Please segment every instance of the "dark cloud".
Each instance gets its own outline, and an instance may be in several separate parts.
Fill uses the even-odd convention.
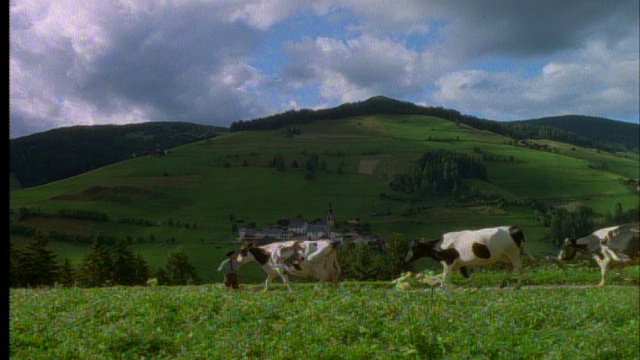
[[[455,1],[442,4],[444,15],[454,20],[443,28],[449,43],[449,48],[454,49],[468,57],[475,57],[488,55],[526,57],[539,57],[569,50],[575,50],[584,46],[588,41],[601,40],[614,44],[629,36],[637,36],[638,28],[638,1],[621,1],[615,2],[596,0],[557,1],[553,0],[517,1],[490,0],[479,2]]]
[[[170,11],[162,12],[155,17],[140,21],[122,31],[112,30],[113,42],[108,51],[93,63],[96,70],[84,81],[82,92],[93,104],[100,104],[100,110],[108,111],[110,100],[122,98],[133,103],[145,104],[154,108],[166,119],[188,119],[194,116],[215,119],[214,113],[219,109],[220,102],[210,96],[211,88],[218,86],[214,74],[229,63],[238,63],[251,57],[259,37],[257,32],[242,23],[225,23],[212,20],[210,14],[218,10],[210,4],[195,3]],[[239,102],[234,97],[226,95],[223,101],[230,105]],[[222,118],[217,122],[222,123],[227,118]]]
[[[95,9],[86,34],[68,34],[60,28],[51,29],[48,40],[42,35],[36,20],[30,20],[27,12],[15,12],[11,49],[14,79],[11,85],[16,91],[12,101],[12,136],[18,136],[38,128],[46,128],[52,121],[61,124],[167,120],[198,121],[225,126],[239,118],[248,118],[264,112],[265,106],[247,96],[260,74],[246,65],[256,55],[254,51],[264,33],[240,21],[230,22],[227,15],[220,13],[225,9],[215,3],[188,2],[181,5],[164,8],[155,7],[127,12],[119,9]],[[33,100],[44,103],[37,109]]]

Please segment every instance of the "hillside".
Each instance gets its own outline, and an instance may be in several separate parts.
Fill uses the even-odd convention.
[[[130,158],[134,155],[146,155],[159,153],[176,146],[212,137],[227,131],[226,129],[190,123],[174,122],[152,122],[143,124],[76,126],[56,129],[45,132],[10,140],[10,168],[11,188],[36,186],[62,179]]]
[[[640,128],[639,124],[633,124],[607,119],[576,115],[509,122],[500,122],[462,114],[456,110],[439,107],[423,106],[382,96],[377,96],[363,101],[344,104],[334,108],[315,110],[305,109],[287,112],[249,121],[240,121],[232,123],[230,127],[231,131],[252,130],[272,130],[309,123],[320,120],[336,120],[356,116],[367,116],[380,114],[393,115],[420,115],[437,117],[458,123],[468,125],[479,130],[484,130],[509,137],[513,139],[535,138],[560,141],[580,146],[597,148],[607,151],[623,151],[638,152],[638,136]]]
[[[638,124],[627,123],[603,118],[573,115],[561,116],[549,117],[511,122],[508,124],[519,125],[526,125],[530,127],[547,127],[558,129],[578,135],[592,141],[598,146],[605,146],[613,148],[616,150],[625,150],[637,152],[640,145],[640,134]]]
[[[579,146],[596,148],[607,151],[638,151],[638,125],[605,119],[580,116],[549,118],[506,123],[464,115],[455,110],[438,107],[427,107],[378,95],[365,101],[343,104],[334,108],[315,110],[303,109],[252,120],[233,122],[229,129],[188,123],[166,122],[156,122],[118,126],[113,125],[79,126],[58,129],[10,140],[10,189],[36,186],[73,176],[112,163],[128,159],[134,154],[154,154],[184,144],[212,137],[222,133],[252,130],[274,130],[286,128],[292,133],[297,126],[325,120],[340,120],[357,116],[392,115],[419,115],[436,117],[508,137],[514,140],[528,138],[554,140]]]
[[[384,238],[398,232],[407,239],[430,238],[446,231],[511,224],[524,228],[531,253],[548,254],[557,251],[548,239],[547,211],[559,206],[572,210],[584,205],[593,210],[592,219],[596,225],[603,223],[605,215],[638,208],[636,184],[628,179],[637,177],[639,165],[637,156],[609,153],[549,140],[536,140],[536,146],[522,146],[509,137],[448,120],[424,115],[370,115],[318,121],[298,125],[295,133],[282,128],[276,130],[238,131],[175,147],[167,155],[132,158],[105,166],[83,174],[37,187],[10,191],[11,242],[18,248],[25,245],[34,232],[48,234],[61,260],[67,257],[78,262],[89,249],[91,239],[98,235],[114,238],[128,238],[153,267],[161,265],[169,251],[183,246],[205,281],[219,281],[219,276],[212,269],[229,249],[238,249],[237,228],[251,224],[262,229],[283,218],[323,219],[331,202],[339,228],[348,220],[356,219],[369,234]],[[445,174],[416,166],[427,153],[430,159],[451,159],[463,154],[474,161],[447,162]],[[463,172],[468,167],[479,166],[486,169],[486,176]],[[245,280],[260,280],[259,269],[248,268]],[[417,175],[429,180],[418,186],[407,186]]]

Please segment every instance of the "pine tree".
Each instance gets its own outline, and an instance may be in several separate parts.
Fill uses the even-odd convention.
[[[134,284],[141,285],[146,284],[147,281],[150,275],[150,270],[146,260],[142,256],[139,251],[135,259],[135,267],[134,280]]]
[[[166,260],[166,270],[165,270],[168,282],[166,283],[169,285],[182,285],[199,284],[201,280],[197,273],[194,265],[190,261],[188,256],[182,247],[180,247],[170,252]]]
[[[84,287],[91,287],[104,286],[113,283],[114,275],[114,268],[113,263],[109,249],[103,236],[97,235],[94,239],[92,246],[91,252],[85,256],[80,267],[80,272],[78,275],[78,280]]]
[[[405,256],[410,249],[410,243],[404,239],[402,235],[398,233],[393,233],[391,235],[386,243],[386,250],[384,254],[385,260],[385,270],[391,278],[395,278],[405,271],[408,265],[405,260]]]
[[[55,260],[56,256],[54,252],[47,249],[48,239],[41,233],[37,233],[33,241],[26,246],[19,257],[17,265],[19,269],[16,271],[20,274],[19,285],[28,287],[47,286],[52,286],[58,280],[59,270],[59,266]]]
[[[73,266],[71,262],[68,258],[65,258],[61,269],[59,278],[61,283],[66,287],[70,287],[74,286],[75,282],[75,272]]]
[[[135,285],[136,281],[135,274],[136,276],[137,259],[131,251],[130,251],[128,243],[125,239],[121,238],[118,241],[113,252],[114,278],[114,283],[120,285]]]
[[[20,287],[22,283],[22,273],[21,275],[19,264],[21,260],[22,252],[18,250],[14,249],[13,244],[10,240],[9,242],[10,266],[10,287]]]

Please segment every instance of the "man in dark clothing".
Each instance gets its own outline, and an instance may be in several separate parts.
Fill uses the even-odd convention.
[[[230,251],[226,254],[227,258],[223,261],[222,261],[218,269],[218,272],[222,272],[224,275],[224,283],[228,290],[232,289],[239,289],[239,276],[240,264],[236,260],[237,257],[234,251]]]

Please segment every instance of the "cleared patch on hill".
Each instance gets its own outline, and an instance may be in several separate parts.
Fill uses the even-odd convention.
[[[443,223],[447,222],[460,223],[496,216],[496,217],[508,215],[508,212],[499,208],[491,206],[477,206],[473,207],[454,207],[440,208],[424,209],[411,217],[412,221],[420,223]],[[406,218],[401,215],[391,215],[384,218],[386,221],[391,222]]]
[[[360,161],[358,168],[358,173],[368,175],[373,175],[374,171],[379,163],[380,163],[380,159],[374,159],[372,160],[364,160]]]
[[[52,217],[34,217],[24,221],[24,224],[37,229],[47,229],[47,232],[52,231],[56,231],[62,233],[68,233],[69,229],[73,229],[73,235],[88,236],[93,235],[95,228],[95,223],[92,221],[81,220],[68,218]]]
[[[57,196],[51,199],[56,200],[87,201],[102,201],[124,203],[128,203],[135,197],[154,197],[152,196],[160,197],[160,194],[155,194],[152,192],[141,188],[126,186],[107,187],[101,186],[93,186],[78,193],[72,194],[66,194]]]

